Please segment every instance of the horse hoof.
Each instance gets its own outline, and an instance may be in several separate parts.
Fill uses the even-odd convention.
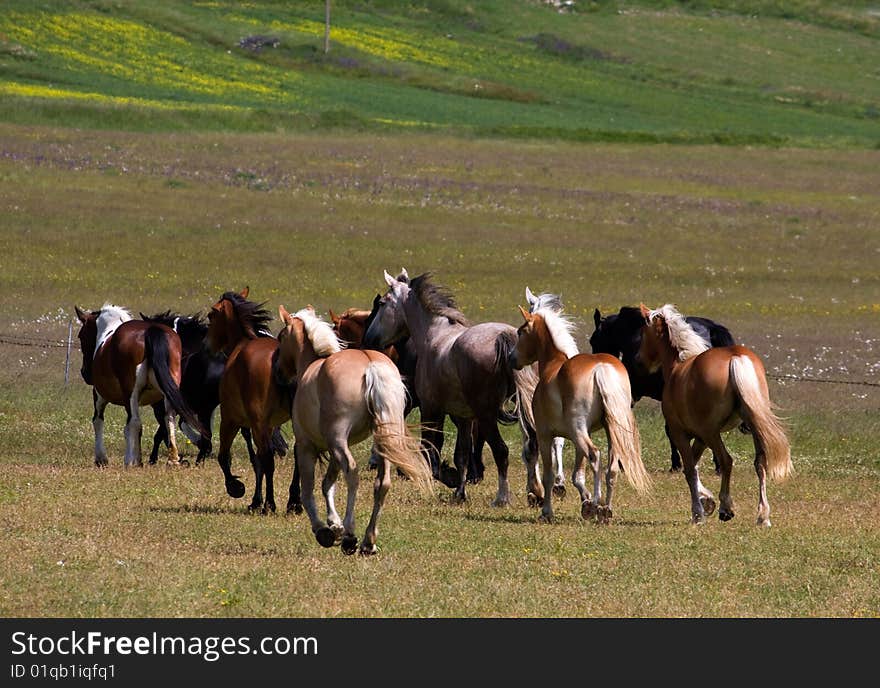
[[[273,515],[276,511],[276,505],[272,502],[268,502],[263,505],[262,509],[262,513],[265,515],[272,513]]]
[[[463,504],[467,502],[467,498],[465,493],[458,490],[453,492],[452,498],[452,502],[458,504]]]
[[[725,522],[733,519],[735,514],[732,510],[727,510],[723,508],[719,510],[719,520]]]
[[[560,484],[555,484],[552,489],[552,494],[556,497],[563,500],[566,494],[566,489],[564,485]]]
[[[611,508],[606,506],[601,506],[597,508],[597,518],[599,524],[608,525],[611,521],[613,516],[613,512]]]
[[[178,463],[178,465],[186,467],[190,467],[190,463],[188,459],[180,459]]]
[[[768,528],[771,527],[771,523],[769,518],[765,519],[759,516],[756,521],[756,525],[766,527]]]
[[[349,535],[350,536],[344,536],[341,541],[341,548],[342,552],[346,555],[352,555],[357,551],[358,541],[357,537]]]
[[[669,473],[680,473],[682,469],[681,465],[675,466],[677,465],[670,466]]]
[[[249,512],[254,513],[258,511],[262,511],[263,507],[262,502],[252,501],[248,508]]]
[[[538,520],[539,523],[550,524],[554,523],[554,519],[552,515],[544,514],[542,513]]]
[[[460,486],[460,481],[459,472],[446,462],[445,462],[440,466],[439,475],[439,481],[449,488],[455,489]]]
[[[709,516],[715,511],[716,505],[715,500],[710,497],[702,496],[704,497],[700,497],[700,502],[703,508],[705,516]]]
[[[540,497],[533,492],[529,492],[527,495],[527,500],[528,506],[533,507],[539,507],[543,505],[543,497]]]
[[[583,500],[581,508],[581,515],[583,520],[588,520],[598,513],[598,507],[589,500]]]
[[[286,511],[288,514],[292,513],[299,516],[303,511],[303,507],[302,503],[294,502],[289,502],[286,507]]]
[[[243,482],[237,479],[232,479],[226,483],[226,490],[229,496],[236,498],[240,498],[244,496],[246,490]]]
[[[333,530],[327,527],[323,527],[318,529],[315,533],[316,540],[322,547],[329,548],[333,546],[336,542],[336,535]]]
[[[369,545],[363,544],[359,551],[359,556],[373,556],[378,553],[378,549],[375,544]]]
[[[98,468],[106,468],[108,465],[108,461],[106,458],[102,460],[96,460],[94,465]]]

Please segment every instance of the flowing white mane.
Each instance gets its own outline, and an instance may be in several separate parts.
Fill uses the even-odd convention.
[[[306,334],[317,355],[321,357],[326,357],[343,349],[344,345],[337,337],[332,328],[332,324],[324,321],[318,317],[312,309],[306,308],[295,313],[293,317],[298,318],[303,322]]]
[[[122,323],[132,320],[132,316],[125,308],[106,303],[102,307],[96,320],[97,334],[97,340],[95,350],[96,355],[102,346]]]
[[[558,312],[546,307],[534,310],[534,315],[541,315],[547,327],[554,345],[569,358],[577,355],[579,351],[573,335],[575,328],[575,323]]]
[[[658,316],[662,317],[666,322],[671,344],[678,352],[679,361],[684,361],[707,350],[712,347],[700,335],[696,333],[686,321],[684,316],[671,304],[667,304],[649,313],[651,321]]]
[[[557,313],[561,313],[563,309],[563,304],[559,295],[548,293],[542,293],[538,295],[534,295],[527,285],[526,290],[526,295],[529,306],[529,312],[534,313],[541,309],[546,309]]]

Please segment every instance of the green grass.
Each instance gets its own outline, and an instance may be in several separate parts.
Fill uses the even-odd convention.
[[[204,310],[224,291],[250,285],[251,296],[275,308],[367,306],[383,285],[382,270],[436,271],[471,319],[516,322],[525,289],[559,292],[579,324],[578,341],[585,350],[594,308],[610,311],[624,304],[676,302],[684,311],[716,318],[761,355],[771,373],[878,382],[880,280],[877,276],[880,151],[487,141],[433,135],[148,133],[2,124],[0,128],[0,331],[65,340],[74,305],[94,308],[109,300],[143,312]],[[788,421],[796,473],[788,482],[768,486],[774,527],[766,531],[753,526],[757,496],[748,438],[733,432],[735,520],[692,527],[684,479],[667,473],[669,457],[657,404],[646,400],[635,406],[654,492],[642,500],[623,482],[609,528],[582,522],[571,494],[556,507],[560,522],[546,527],[526,504],[517,431],[507,428],[514,504],[503,510],[489,507],[497,484],[491,464],[467,505],[455,506],[442,486],[431,497],[396,480],[380,523],[379,556],[365,561],[317,546],[303,517],[248,516],[245,502],[226,497],[216,461],[197,469],[121,469],[123,410],[110,407],[106,434],[111,468],[92,468],[91,391],[78,377],[79,355],[75,343],[70,386],[63,387],[64,350],[14,347],[0,344],[0,516],[6,535],[0,546],[0,616],[710,616],[877,617],[880,470],[875,445],[880,423],[875,387],[771,381],[771,395]],[[371,474],[363,467],[357,526],[361,535],[369,512]],[[250,490],[253,478],[239,441],[233,461]],[[289,458],[278,467],[279,503],[292,469]],[[704,482],[717,494],[718,478],[705,469]],[[145,439],[155,429],[147,417]]]
[[[561,15],[536,3],[503,1],[423,3],[343,2],[334,3],[332,50],[322,54],[323,16],[321,3],[279,2],[236,3],[104,1],[34,3],[9,0],[0,13],[0,121],[143,131],[170,130],[300,131],[334,128],[381,131],[429,131],[449,134],[562,140],[873,147],[880,144],[878,71],[880,24],[869,3],[820,3],[730,2],[711,12],[703,3],[589,2],[577,13]],[[278,37],[280,46],[255,52],[238,47],[239,39],[254,34]]]

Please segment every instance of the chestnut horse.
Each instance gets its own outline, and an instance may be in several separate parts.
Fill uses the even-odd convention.
[[[625,367],[617,358],[606,354],[579,354],[572,334],[573,323],[550,308],[538,308],[533,314],[520,307],[524,322],[517,332],[517,342],[510,354],[511,364],[518,369],[537,361],[539,380],[533,396],[532,408],[543,467],[543,484],[551,485],[554,475],[551,446],[554,437],[565,437],[575,444],[575,464],[571,480],[581,496],[581,515],[585,520],[595,515],[600,523],[606,523],[612,518],[612,501],[615,479],[621,466],[629,482],[642,495],[650,488],[650,478],[641,459],[640,436],[631,408],[632,402],[629,380]],[[600,453],[589,434],[603,427],[608,441],[605,503],[601,501]],[[553,522],[552,491],[543,491],[542,521]],[[593,473],[594,494],[586,490],[584,463],[588,455]]]
[[[235,437],[241,428],[249,428],[256,448],[252,463],[255,476],[254,492],[249,510],[261,509],[263,514],[276,511],[274,496],[274,453],[273,433],[289,418],[295,387],[282,380],[277,373],[278,343],[275,338],[259,335],[265,331],[272,315],[259,304],[246,299],[249,293],[247,287],[241,293],[227,292],[210,308],[207,341],[212,352],[225,354],[227,358],[219,389],[221,417],[219,439],[218,462],[224,474],[227,493],[236,499],[244,496],[245,488],[239,477],[232,474],[230,448]],[[287,511],[302,511],[297,479],[290,487]],[[266,494],[264,502],[262,486],[265,477]]]
[[[735,516],[730,492],[731,472],[733,461],[722,440],[721,433],[745,422],[753,435],[759,492],[757,524],[770,526],[770,509],[766,493],[766,477],[784,479],[792,470],[789,442],[781,423],[772,410],[764,367],[759,357],[751,350],[743,346],[711,347],[693,330],[674,306],[668,304],[657,310],[650,310],[642,304],[640,308],[644,321],[639,358],[650,371],[662,369],[664,381],[662,409],[672,439],[681,455],[691,496],[692,521],[701,524],[715,509],[714,497],[700,482],[697,464],[707,445],[712,450],[721,468],[719,519],[726,522]]]
[[[163,325],[136,320],[123,308],[106,303],[99,311],[89,311],[74,307],[81,326],[78,334],[83,358],[81,374],[85,382],[92,386],[94,412],[92,422],[95,435],[95,464],[104,467],[108,462],[103,438],[104,412],[108,403],[123,406],[128,414],[125,428],[126,448],[124,458],[124,466],[142,465],[141,454],[142,423],[138,407],[163,402],[163,420],[169,441],[169,464],[180,465],[175,433],[176,415],[180,414],[203,437],[206,433],[198,419],[185,402],[180,392],[181,372],[181,340],[173,330]]]
[[[418,442],[407,430],[404,417],[405,389],[394,363],[383,353],[369,350],[343,349],[330,325],[317,317],[310,306],[292,315],[281,306],[278,313],[285,326],[280,335],[278,373],[290,381],[296,380],[297,391],[292,409],[297,464],[300,469],[304,505],[318,544],[328,548],[341,539],[341,550],[352,555],[358,548],[355,526],[355,506],[359,479],[357,466],[349,448],[372,435],[375,451],[379,458],[372,513],[359,550],[362,555],[375,554],[378,517],[391,483],[391,466],[395,467],[420,484],[430,485],[431,473],[420,455]],[[322,485],[327,511],[327,522],[319,518],[314,498],[315,465],[320,454],[329,454],[329,461]],[[335,484],[341,470],[348,487],[345,517],[341,522],[334,503]]]
[[[536,377],[533,370],[514,371],[510,367],[507,354],[515,341],[516,329],[505,323],[485,323],[470,325],[447,290],[434,282],[429,272],[409,280],[405,271],[397,278],[384,274],[388,289],[364,338],[365,346],[377,349],[408,335],[418,351],[415,382],[421,408],[423,451],[428,459],[434,476],[455,490],[454,497],[460,501],[466,500],[466,469],[473,452],[473,423],[491,447],[498,474],[498,489],[492,505],[502,506],[510,503],[508,474],[509,450],[498,428],[498,422],[510,424],[520,422],[524,437],[523,448],[525,457],[535,454],[534,432],[530,419],[530,405]],[[443,426],[447,413],[458,429],[454,456],[455,470],[444,476],[439,459],[444,439]],[[505,408],[507,401],[515,398],[516,414]]]

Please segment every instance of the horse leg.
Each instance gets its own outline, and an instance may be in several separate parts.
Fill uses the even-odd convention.
[[[527,502],[529,506],[534,507],[541,505],[544,498],[544,490],[538,468],[539,451],[536,431],[532,427],[521,427],[522,440],[523,444],[521,455],[526,467],[527,487]]]
[[[486,442],[486,438],[478,423],[475,422],[472,427],[473,434],[472,439],[472,451],[469,457],[467,469],[467,482],[471,484],[477,484],[481,482],[484,476],[485,467],[482,458],[483,449]]]
[[[263,505],[263,479],[264,475],[260,441],[258,440],[254,449],[254,453],[250,456],[253,472],[254,470],[255,482],[254,491],[251,502],[248,508],[251,512],[261,509]],[[257,429],[257,436],[260,437],[260,431]]]
[[[683,470],[689,489],[691,497],[692,522],[696,524],[705,523],[706,515],[701,498],[701,485],[689,437],[682,430],[671,430],[670,434],[682,458]]]
[[[710,516],[714,513],[716,506],[714,495],[702,483],[699,477],[699,461],[707,446],[700,438],[695,438],[691,445],[691,450],[697,475],[697,489],[699,493],[702,506],[706,516]],[[713,449],[713,457],[716,455]]]
[[[587,490],[585,482],[585,472],[586,454],[581,448],[580,444],[575,441],[575,461],[572,476],[572,483],[579,494],[581,502],[581,515],[585,521],[595,514],[595,509],[590,492]]]
[[[166,399],[164,403],[164,425],[168,441],[169,456],[167,461],[167,465],[180,465],[179,452],[176,439],[176,413],[170,401]]]
[[[599,516],[600,522],[606,524],[610,522],[613,516],[612,505],[613,491],[620,467],[620,463],[614,450],[611,440],[611,436],[608,428],[606,425],[606,436],[608,444],[606,475],[606,495],[604,508],[600,506]]]
[[[153,412],[158,425],[153,439],[153,443],[149,458],[149,464],[153,465],[157,462],[159,447],[162,442],[168,445],[167,432],[164,422],[164,418],[165,408],[162,402],[152,405]]]
[[[472,420],[457,417],[453,417],[453,421],[457,429],[456,443],[454,453],[454,463],[457,474],[457,484],[454,494],[454,498],[458,501],[463,502],[467,500],[466,491],[466,473],[467,467],[472,451],[473,444],[472,427]]]
[[[553,437],[545,437],[538,433],[538,446],[543,468],[543,485],[551,485],[555,475],[553,467],[551,446]],[[544,491],[542,509],[540,520],[547,523],[552,523],[554,518],[553,514],[552,499],[552,490],[548,489]]]
[[[580,455],[572,480],[580,483],[579,490],[581,498],[581,516],[585,521],[596,515],[600,523],[604,520],[607,510],[610,519],[610,509],[601,505],[601,455],[585,428],[576,428],[574,433],[576,450]],[[592,498],[585,487],[584,462],[588,457],[593,478],[593,491]]]
[[[242,427],[240,430],[240,432],[245,442],[249,458],[252,463],[255,461],[256,456],[256,452],[254,447],[252,434],[250,429]]]
[[[142,362],[135,368],[135,383],[129,395],[126,408],[128,417],[125,429],[126,442],[125,463],[126,467],[130,465],[141,466],[141,446],[142,424],[139,409],[139,402],[140,396],[147,383],[149,372],[149,368],[146,362]]]
[[[357,467],[347,443],[347,432],[341,441],[335,442],[331,448],[331,454],[345,477],[347,486],[347,494],[345,515],[342,523],[343,529],[341,544],[341,548],[344,554],[349,555],[354,554],[357,549],[358,541],[354,532],[355,524],[355,509],[359,479]]]
[[[241,498],[245,493],[245,486],[238,476],[233,475],[231,471],[231,456],[230,451],[232,443],[239,430],[239,426],[231,421],[221,418],[221,422],[219,434],[220,442],[218,453],[218,463],[224,475],[226,491],[228,495],[234,498]]]
[[[479,433],[489,443],[498,472],[498,490],[492,505],[497,507],[510,505],[510,490],[508,477],[509,459],[509,450],[502,437],[495,419],[479,421]]]
[[[560,437],[554,437],[552,445],[552,452],[554,464],[556,468],[556,477],[552,488],[554,495],[560,498],[564,498],[566,493],[563,458],[564,442],[564,438]]]
[[[210,409],[202,408],[198,413],[198,418],[207,432],[208,437],[199,437],[197,442],[198,452],[196,460],[196,465],[200,464],[212,453],[212,442],[210,438],[213,433],[213,421],[214,409]]]
[[[670,435],[668,423],[664,423],[664,430],[670,446],[671,466],[669,472],[680,472],[682,469],[681,457]]]
[[[257,460],[260,466],[260,471],[265,480],[266,485],[265,498],[262,504],[262,513],[265,514],[276,512],[276,505],[274,499],[274,448],[272,442],[270,429],[266,429],[260,432],[257,444],[258,455]]]
[[[106,451],[104,444],[104,414],[108,401],[99,395],[97,391],[93,389],[93,405],[94,411],[92,421],[95,438],[95,464],[99,467],[105,467],[108,463]]]
[[[378,531],[377,525],[379,514],[391,485],[391,474],[389,462],[380,457],[377,467],[377,474],[374,481],[373,500],[373,507],[370,520],[367,526],[359,551],[360,555],[374,555],[377,551],[376,542]]]
[[[759,437],[757,432],[752,432],[752,435],[756,453],[754,464],[758,480],[758,489],[759,493],[758,510],[756,524],[771,527],[770,514],[770,507],[766,491],[766,482],[767,466],[765,449]]]
[[[441,412],[431,412],[423,408],[422,415],[421,450],[432,471],[433,477],[449,487],[457,487],[452,482],[449,468],[441,469],[440,458],[445,437],[443,431],[445,415]]]
[[[300,474],[303,502],[303,506],[309,518],[312,530],[318,543],[323,547],[331,547],[336,541],[336,534],[319,518],[314,496],[315,466],[318,454],[317,449],[310,443],[296,439],[294,451]]]
[[[335,507],[335,490],[341,466],[332,454],[322,482],[322,492],[325,502],[328,526],[334,533],[336,543],[342,538],[343,528],[342,521]]]
[[[300,514],[303,510],[301,487],[301,480],[299,463],[296,459],[296,445],[294,444],[293,452],[294,454],[294,461],[293,474],[289,490],[289,497],[286,509],[287,513],[293,512],[295,514]]]
[[[709,445],[716,460],[721,465],[721,479],[720,496],[719,519],[723,521],[731,520],[734,516],[733,500],[730,491],[730,483],[733,460],[726,448],[719,433],[709,439]]]

